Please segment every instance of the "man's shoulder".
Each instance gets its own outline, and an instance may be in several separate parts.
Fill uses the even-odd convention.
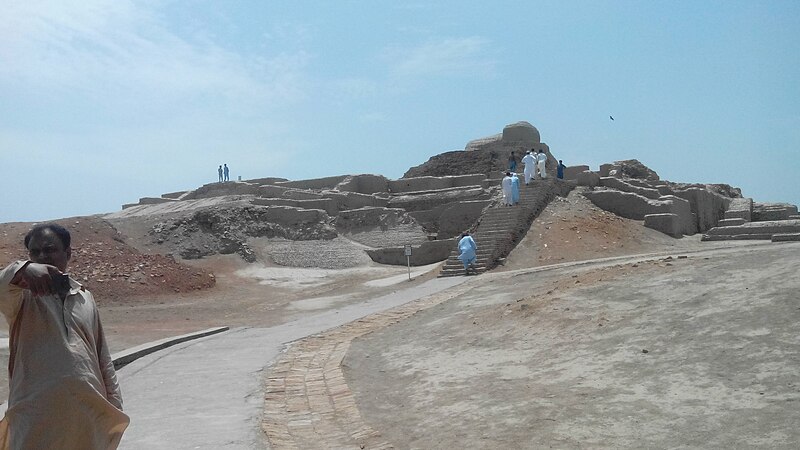
[[[78,283],[75,283],[76,286],[73,286],[71,293],[72,294],[81,296],[84,299],[93,303],[95,302],[94,298],[90,290],[83,285]]]

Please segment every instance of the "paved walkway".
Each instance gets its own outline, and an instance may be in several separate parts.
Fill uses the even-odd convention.
[[[121,449],[262,449],[266,446],[261,424],[265,398],[263,369],[273,362],[287,343],[352,322],[360,318],[445,291],[464,282],[467,278],[433,279],[416,286],[335,310],[328,311],[271,328],[237,328],[225,333],[177,345],[134,361],[118,371],[125,401],[125,410],[133,420],[122,441]],[[347,350],[340,348],[341,355]]]

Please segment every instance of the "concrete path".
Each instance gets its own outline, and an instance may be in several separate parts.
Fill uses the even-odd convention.
[[[336,310],[332,310],[271,328],[237,328],[221,334],[177,345],[144,357],[129,364],[118,371],[125,401],[125,410],[132,418],[131,425],[125,434],[120,449],[264,449],[266,444],[260,430],[265,397],[263,371],[280,353],[285,344],[353,321],[362,317],[449,289],[465,281],[466,276],[431,280],[417,286]]]

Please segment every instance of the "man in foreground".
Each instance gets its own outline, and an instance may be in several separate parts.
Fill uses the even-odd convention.
[[[9,324],[9,381],[10,387],[8,409],[0,424],[0,449],[116,449],[130,419],[122,411],[122,398],[95,302],[91,293],[64,273],[71,255],[69,232],[58,224],[43,224],[35,227],[27,234],[24,241],[30,260],[14,262],[0,272],[0,310]]]

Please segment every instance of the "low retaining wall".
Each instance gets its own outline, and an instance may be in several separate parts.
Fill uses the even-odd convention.
[[[675,196],[685,199],[690,203],[691,210],[697,220],[695,224],[698,232],[704,232],[718,225],[719,221],[725,217],[725,212],[730,203],[730,199],[704,189],[692,187],[687,189],[675,192]]]
[[[112,355],[112,360],[116,371],[128,364],[142,357],[171,346],[192,340],[220,333],[229,330],[229,326],[217,327],[186,334],[163,339],[148,343],[119,352]]]
[[[326,177],[321,178],[302,180],[279,182],[274,183],[275,185],[285,187],[301,189],[332,189],[347,178],[349,175],[342,175],[338,176]]]
[[[286,198],[256,198],[251,201],[252,204],[262,206],[289,206],[304,209],[319,209],[324,210],[329,216],[335,216],[339,211],[337,203],[335,200],[326,198],[309,200],[298,200]]]
[[[663,196],[658,200],[653,200],[634,193],[623,192],[615,190],[596,190],[583,193],[587,198],[600,208],[626,218],[643,221],[646,215],[668,213],[675,214],[679,223],[678,228],[681,234],[690,235],[696,233],[695,219],[692,213],[690,203],[686,200],[673,196]]]
[[[579,186],[595,187],[600,185],[600,181],[601,177],[598,173],[586,170],[582,172],[577,175],[575,180]]]
[[[773,234],[788,233],[796,233],[800,232],[800,220],[782,220],[778,221],[750,222],[736,226],[716,227],[707,231],[706,236],[718,236],[722,237],[736,235],[746,235],[750,234],[755,235],[767,236],[766,239],[769,239]]]
[[[676,214],[668,213],[661,213],[659,214],[649,214],[644,216],[644,226],[661,232],[670,236],[678,238],[682,236],[680,220]]]
[[[625,180],[614,177],[600,177],[600,186],[616,189],[625,192],[632,192],[651,199],[658,199],[662,194],[657,190],[649,187],[644,187],[633,181],[630,183]]]
[[[382,192],[388,192],[388,179],[379,175],[375,175],[362,174],[347,177],[336,186],[334,189],[345,192],[355,192],[363,194],[372,194]]]
[[[437,190],[445,189],[449,188],[482,185],[485,178],[484,174],[469,174],[467,175],[453,176],[435,177],[431,176],[411,178],[403,178],[396,180],[388,181],[388,188],[391,193],[404,193]]]
[[[413,194],[399,195],[391,198],[388,203],[388,207],[394,207],[406,209],[408,211],[429,210],[441,205],[447,204],[458,201],[464,201],[488,199],[490,194],[482,188],[476,186],[469,188],[456,188],[434,192],[428,192],[417,194]]]
[[[564,169],[564,179],[569,180],[575,180],[579,174],[585,171],[590,171],[590,166],[586,165],[578,165],[576,166],[569,166]]]
[[[411,266],[419,266],[426,265],[442,261],[448,258],[451,251],[457,244],[457,238],[428,241],[418,246],[412,246],[412,254],[410,260]],[[381,264],[396,265],[407,265],[407,260],[404,247],[391,247],[389,248],[367,250],[367,253],[373,261]]]
[[[748,222],[752,221],[753,202],[751,198],[733,198],[724,214],[724,219],[730,219],[741,218]]]
[[[335,200],[340,211],[363,208],[366,207],[387,207],[389,203],[389,199],[380,197],[373,195],[364,194],[353,192],[337,192],[327,191],[323,194],[331,199]]]

